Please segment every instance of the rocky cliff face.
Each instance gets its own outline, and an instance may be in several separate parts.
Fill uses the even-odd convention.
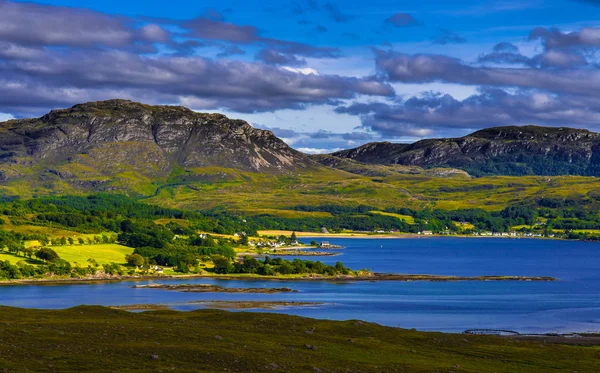
[[[348,158],[367,163],[412,165],[429,168],[434,167],[450,167],[462,169],[475,176],[488,175],[583,175],[600,176],[600,134],[580,129],[529,126],[515,127],[500,127],[481,130],[461,138],[424,140],[411,144],[372,143],[356,148],[342,151],[332,154],[338,157]]]
[[[183,107],[165,106],[150,106],[123,100],[111,100],[77,105],[69,109],[54,110],[39,119],[12,120],[0,124],[0,175],[5,179],[23,176],[31,166],[39,170],[41,166],[51,172],[65,178],[97,173],[108,175],[120,172],[131,172],[148,177],[167,175],[176,167],[187,169],[214,166],[261,172],[282,173],[314,165],[312,161],[303,154],[292,149],[270,132],[256,129],[242,120],[232,120],[222,115],[197,113]]]

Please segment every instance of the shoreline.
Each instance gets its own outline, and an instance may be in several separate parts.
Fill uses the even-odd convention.
[[[498,275],[478,276],[455,276],[420,274],[392,274],[374,273],[369,275],[344,275],[334,276],[312,275],[289,277],[279,276],[241,275],[229,274],[225,275],[211,274],[176,275],[119,276],[84,278],[50,278],[7,280],[0,281],[0,286],[33,285],[62,285],[85,284],[135,281],[191,279],[234,280],[261,281],[315,281],[338,282],[388,281],[409,282],[418,281],[441,282],[484,281],[511,281],[528,282],[532,281],[543,282],[553,282],[559,279],[548,276],[502,276]]]
[[[420,238],[426,239],[429,238],[440,238],[442,237],[457,238],[504,239],[528,239],[551,240],[568,240],[560,237],[534,237],[518,236],[514,237],[508,236],[486,236],[457,234],[441,234],[421,235],[413,233],[363,233],[359,232],[337,233],[307,232],[300,232],[294,231],[299,238],[303,237],[314,238],[333,238],[356,239],[397,239]],[[275,233],[284,235],[293,233],[290,231],[259,231],[259,235],[264,236],[269,236]],[[572,240],[576,242],[580,240]]]

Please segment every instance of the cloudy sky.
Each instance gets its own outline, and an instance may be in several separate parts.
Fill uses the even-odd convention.
[[[172,0],[61,0],[28,2],[0,0],[0,120],[41,115],[50,110],[83,102],[121,97],[146,103],[183,105],[199,111],[219,112],[249,121],[256,127],[270,129],[295,148],[309,152],[322,152],[355,146],[371,141],[407,142],[426,137],[460,136],[484,127],[528,124],[577,127],[600,131],[600,0],[428,0],[416,1],[370,0],[300,0],[296,1]]]

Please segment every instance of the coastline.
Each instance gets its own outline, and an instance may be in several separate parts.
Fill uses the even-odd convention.
[[[420,238],[424,239],[431,238],[439,238],[443,237],[456,238],[471,238],[488,239],[492,238],[497,239],[528,239],[551,240],[566,240],[565,238],[557,237],[533,237],[519,236],[515,237],[507,236],[484,236],[457,234],[441,234],[421,235],[413,233],[362,233],[358,232],[338,233],[306,232],[300,232],[294,231],[298,237],[320,238],[369,239],[397,239]],[[277,234],[288,235],[292,233],[292,231],[258,231],[259,235],[272,235]]]
[[[211,274],[171,275],[163,275],[131,276],[127,275],[119,276],[76,278],[49,278],[6,280],[0,281],[0,286],[23,285],[62,285],[85,284],[136,281],[185,279],[204,279],[263,281],[314,281],[337,282],[370,281],[388,281],[409,282],[418,281],[441,282],[478,281],[538,281],[547,282],[558,281],[558,279],[550,276],[453,276],[422,274],[392,274],[375,273],[367,275],[350,275],[330,276],[316,275],[294,276],[266,276],[243,274],[238,275],[230,274],[225,275]]]

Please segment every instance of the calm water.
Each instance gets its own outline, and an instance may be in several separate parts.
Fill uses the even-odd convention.
[[[398,327],[460,332],[470,328],[494,328],[530,332],[600,331],[600,243],[520,239],[466,238],[418,238],[414,239],[328,239],[332,243],[347,247],[336,257],[308,258],[329,263],[340,261],[352,268],[369,268],[376,272],[395,273],[420,273],[469,276],[490,275],[553,276],[559,278],[559,282],[352,282],[348,283],[306,282],[234,281],[201,279],[187,280],[186,283],[203,283],[234,287],[287,287],[298,289],[299,293],[279,294],[256,294],[182,293],[158,289],[132,289],[133,282],[98,284],[47,286],[12,286],[0,287],[0,297],[2,305],[42,308],[65,308],[81,304],[120,305],[146,303],[169,303],[176,309],[187,310],[199,307],[186,302],[201,300],[255,300],[325,302],[323,306],[272,311],[318,318],[339,319],[360,319]],[[137,281],[137,283],[181,283],[183,280]]]

